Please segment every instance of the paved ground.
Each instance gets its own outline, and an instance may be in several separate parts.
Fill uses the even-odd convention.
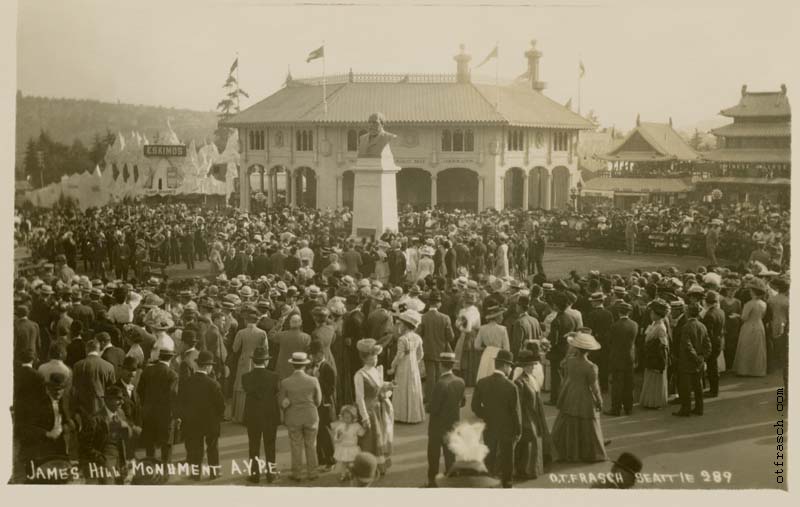
[[[775,488],[776,431],[773,426],[783,416],[776,411],[776,390],[781,383],[780,374],[774,373],[764,378],[741,378],[728,374],[722,378],[720,397],[706,401],[706,413],[703,417],[679,418],[670,415],[675,407],[654,411],[635,407],[632,416],[615,417],[601,416],[605,438],[612,441],[606,448],[610,458],[615,458],[624,451],[635,452],[644,462],[644,472],[651,481],[661,478],[661,482],[642,483],[636,486],[642,488],[694,489],[717,488],[722,489]],[[392,487],[418,487],[426,481],[426,423],[416,425],[396,425],[393,465],[388,474],[375,486]],[[246,482],[244,476],[231,473],[231,459],[242,460],[247,458],[247,437],[243,426],[226,422],[220,444],[223,476],[215,481],[204,480],[199,484],[210,485],[223,484],[256,487]],[[525,488],[589,488],[588,483],[582,482],[579,474],[607,472],[610,468],[608,462],[588,465],[555,464],[551,472],[562,479],[549,475],[514,486]],[[288,438],[285,429],[281,427],[278,438],[278,463],[286,476],[290,462]],[[324,487],[339,486],[336,475],[331,472],[320,476],[319,480],[299,484],[306,487]],[[547,406],[547,418],[551,427],[556,415],[556,408]],[[271,487],[298,486],[284,477]],[[468,398],[461,418],[472,420]],[[172,478],[172,484],[198,484],[187,479]],[[176,446],[176,460],[184,457],[183,445]],[[695,482],[687,482],[690,474]],[[268,487],[262,480],[261,487]]]
[[[580,273],[585,273],[592,269],[599,269],[604,272],[626,274],[637,268],[645,270],[651,270],[667,266],[675,266],[682,270],[689,268],[696,268],[701,265],[707,264],[707,259],[701,257],[668,255],[664,254],[630,255],[626,253],[607,250],[564,247],[551,247],[546,251],[544,265],[549,278],[566,276],[573,268]],[[185,264],[169,266],[167,273],[170,277],[179,278],[198,275],[203,276],[210,272],[209,262],[196,262],[194,271],[187,270]]]

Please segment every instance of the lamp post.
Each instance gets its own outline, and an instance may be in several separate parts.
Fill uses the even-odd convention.
[[[572,206],[574,211],[577,211],[577,189],[573,186],[570,190],[570,198],[572,201]]]
[[[576,211],[580,212],[581,208],[581,197],[583,186],[581,181],[578,181],[576,185],[577,191],[576,207]]]

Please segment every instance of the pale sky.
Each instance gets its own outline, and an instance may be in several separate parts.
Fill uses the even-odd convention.
[[[394,4],[387,6],[296,6],[256,0],[138,0],[134,1],[84,0],[19,0],[18,87],[27,94],[212,110],[221,98],[229,66],[239,52],[241,86],[252,95],[246,107],[278,90],[290,65],[294,77],[322,75],[322,60],[305,63],[306,54],[325,42],[327,73],[361,72],[426,73],[454,73],[459,44],[463,42],[476,65],[499,42],[499,75],[509,79],[526,71],[524,53],[534,37],[544,55],[540,65],[541,79],[549,83],[545,94],[562,103],[571,97],[577,106],[578,61],[582,60],[586,69],[581,90],[582,111],[595,110],[602,124],[631,129],[639,112],[643,121],[665,121],[671,116],[678,127],[714,118],[720,109],[736,104],[743,83],[753,90],[777,90],[783,82],[794,92],[787,67],[798,59],[791,38],[795,15],[784,2],[758,2],[759,7],[691,7],[691,3],[672,0],[669,7],[638,7],[634,4],[598,1],[587,7],[418,7]],[[494,76],[496,66],[491,62],[473,73]]]

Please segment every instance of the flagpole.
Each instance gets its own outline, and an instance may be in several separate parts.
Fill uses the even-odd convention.
[[[324,113],[327,114],[328,108],[327,102],[326,83],[326,66],[325,45],[325,41],[323,40],[322,48],[323,48],[322,62],[323,70],[323,77],[322,75],[323,80],[322,84],[323,98],[323,103]]]
[[[496,69],[495,76],[496,98],[496,110],[500,111],[499,110],[500,106],[500,99],[499,76],[499,41],[496,41],[496,45],[495,50],[497,53],[495,59],[495,65]]]
[[[579,53],[579,65],[578,82],[577,99],[578,97],[577,111],[580,116],[581,113],[581,95],[582,69],[581,71],[582,65],[582,60]]]

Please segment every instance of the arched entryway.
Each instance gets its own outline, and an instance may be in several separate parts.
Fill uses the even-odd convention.
[[[266,192],[270,205],[278,205],[282,206],[288,204],[288,172],[286,166],[278,165],[272,167],[268,172],[267,190]]]
[[[471,211],[478,211],[478,176],[476,172],[465,168],[450,168],[442,171],[437,174],[437,206],[446,209],[451,210],[456,208]]]
[[[546,168],[539,166],[532,168],[529,174],[529,209],[549,209],[550,176]]]
[[[396,175],[396,184],[398,204],[398,209],[402,210],[405,206],[410,205],[415,209],[424,209],[430,207],[431,201],[431,174],[424,170],[419,168],[402,168]]]
[[[504,207],[512,209],[521,209],[523,205],[524,179],[524,172],[522,168],[514,167],[506,171],[504,182],[505,187],[504,192]]]
[[[569,193],[570,181],[570,174],[568,169],[562,165],[553,169],[552,186],[552,209],[564,209],[568,207],[570,199]]]
[[[343,206],[351,210],[353,209],[354,193],[354,172],[350,170],[343,172],[342,177],[342,206]]]
[[[301,167],[294,170],[293,177],[293,184],[296,185],[295,205],[304,207],[315,208],[317,200],[316,198],[317,182],[315,171],[309,167]]]

